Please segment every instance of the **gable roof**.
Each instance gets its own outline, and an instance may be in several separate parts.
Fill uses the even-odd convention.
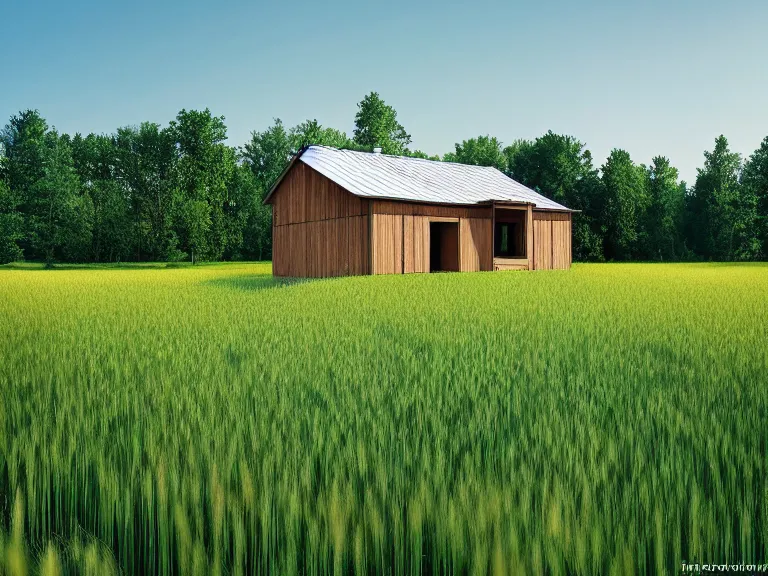
[[[268,201],[295,162],[301,161],[356,196],[364,198],[383,199],[426,203],[471,205],[480,203],[501,202],[532,204],[538,209],[564,211],[570,210],[508,177],[495,168],[461,164],[408,157],[343,150],[322,146],[309,146],[297,154],[272,187],[264,202]]]

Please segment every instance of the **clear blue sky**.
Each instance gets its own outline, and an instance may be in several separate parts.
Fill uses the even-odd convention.
[[[724,133],[735,150],[748,156],[768,133],[768,1],[646,0],[630,2],[544,0],[520,2],[327,2],[165,1],[0,0],[0,123],[22,108],[38,108],[50,123],[65,132],[112,132],[119,126],[151,120],[165,125],[182,108],[206,108],[226,117],[230,145],[243,145],[252,130],[266,128],[276,116],[289,125],[311,118],[351,133],[357,101],[373,89],[397,109],[400,121],[412,135],[414,148],[440,154],[453,149],[454,142],[488,132],[505,142],[538,136],[549,129],[574,135],[589,146],[599,167],[612,147],[626,148],[636,162],[648,163],[655,154],[667,155],[690,182],[717,134]]]

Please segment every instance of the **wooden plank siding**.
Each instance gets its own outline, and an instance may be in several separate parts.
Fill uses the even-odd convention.
[[[299,162],[293,167],[280,184],[273,197],[273,275],[285,277],[325,277],[369,274],[368,242],[369,238],[368,212],[369,202],[351,194],[307,165]]]
[[[373,244],[374,274],[399,274],[403,272],[403,215],[382,214],[374,213],[373,218]]]
[[[534,226],[532,205],[528,205],[526,212],[526,248],[527,270],[534,270]]]
[[[405,215],[459,218],[491,218],[491,206],[475,207],[444,205],[423,204],[408,202],[389,201],[373,200],[373,212],[377,214]]]
[[[355,217],[309,222],[274,227],[273,248],[273,275],[283,277],[327,277],[368,274],[368,215]]]
[[[493,206],[457,206],[358,198],[302,162],[297,162],[285,176],[270,199],[273,209],[273,272],[276,277],[325,277],[376,274],[426,273],[430,271],[430,221],[457,221],[459,238],[458,267],[460,271],[481,271],[519,269],[568,269],[571,264],[571,213],[538,211],[529,207],[503,207],[504,213],[512,214],[514,210],[521,210],[527,229],[524,239],[527,259],[499,259],[493,257]]]
[[[537,270],[558,269],[569,269],[572,261],[571,213],[563,212],[546,212],[533,210],[534,257],[533,268]]]
[[[515,258],[494,258],[494,270],[498,271],[517,270],[529,270],[529,262],[527,258],[513,259]]]
[[[460,271],[489,271],[493,269],[492,222],[490,218],[460,218]]]
[[[368,201],[355,196],[305,164],[298,162],[285,177],[275,192],[272,200],[273,208],[273,221],[276,226],[356,216],[367,214]]]
[[[493,270],[491,208],[441,206],[400,202],[374,201],[372,234],[374,251],[373,274],[426,273],[430,272],[430,221],[457,221],[459,225],[459,270],[464,271],[488,271]]]

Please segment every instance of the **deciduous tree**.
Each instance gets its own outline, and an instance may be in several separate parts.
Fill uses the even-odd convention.
[[[686,186],[684,182],[679,182],[677,169],[672,167],[668,159],[662,156],[656,156],[646,172],[646,186],[648,197],[648,207],[643,224],[644,240],[640,250],[643,258],[665,260],[681,259],[685,254],[683,231]]]
[[[131,236],[130,241],[132,258],[136,260],[172,260],[178,258],[178,238],[173,227],[176,208],[179,204],[170,178],[177,152],[173,138],[167,129],[162,129],[158,124],[145,122],[138,127],[126,127],[118,129],[115,139],[116,153],[116,177],[121,184],[125,192],[131,217]]]
[[[455,143],[455,152],[447,154],[444,158],[445,161],[449,161],[472,165],[493,167],[505,172],[507,164],[505,155],[502,151],[501,143],[496,138],[486,135],[475,138],[471,138],[460,143]]]
[[[581,142],[571,136],[559,135],[550,131],[533,141],[517,140],[503,150],[507,163],[507,172],[511,177],[537,191],[543,195],[580,212],[573,214],[573,253],[576,260],[600,260],[604,259],[603,246],[603,234],[599,221],[602,210],[600,192],[600,183],[597,172],[593,166],[591,153]]]
[[[768,136],[762,142],[760,146],[750,157],[744,167],[742,182],[747,194],[751,196],[755,206],[754,226],[753,233],[758,242],[760,249],[759,257],[764,259],[768,258]]]
[[[47,132],[43,140],[42,177],[33,183],[30,190],[27,208],[27,228],[32,247],[40,258],[44,259],[49,268],[55,261],[63,257],[69,260],[85,260],[88,256],[91,239],[93,208],[89,196],[80,194],[78,177],[74,169],[69,142],[54,130]]]
[[[705,160],[704,167],[698,170],[696,181],[689,203],[687,229],[695,250],[702,257],[714,260],[741,260],[754,258],[760,249],[755,230],[756,217],[756,198],[749,188],[740,184],[741,160],[740,154],[730,151],[726,137],[721,135],[716,139],[714,150],[704,152]]]
[[[23,229],[23,217],[22,213],[18,211],[18,200],[3,179],[0,176],[0,264],[4,264],[23,259],[23,252],[18,243],[24,238]]]
[[[8,253],[7,258],[19,256],[18,252],[13,245],[23,252],[26,258],[34,259],[39,256],[33,249],[27,224],[27,216],[30,212],[33,186],[44,176],[45,136],[49,127],[37,110],[26,110],[12,116],[0,135],[4,155],[3,178],[8,188],[4,202],[8,227],[3,235]],[[22,220],[19,224],[18,213],[22,215]]]
[[[281,120],[276,118],[273,125],[263,132],[253,132],[250,141],[243,147],[242,156],[244,160],[250,167],[255,178],[261,194],[266,194],[270,187],[274,183],[290,160],[293,149],[290,135],[285,129]]]
[[[291,153],[294,154],[306,146],[315,145],[319,145],[328,146],[341,149],[348,148],[353,143],[345,133],[330,127],[324,127],[318,123],[317,119],[308,120],[290,129],[289,138],[291,145]]]
[[[402,155],[407,154],[407,148],[411,141],[411,137],[397,119],[397,113],[393,107],[386,104],[376,92],[370,92],[358,105],[358,110],[355,117],[354,142],[367,148],[381,147],[384,154]]]
[[[90,134],[84,138],[78,134],[72,139],[72,151],[75,170],[78,174],[81,186],[81,194],[87,194],[93,202],[93,244],[91,250],[93,260],[98,261],[120,261],[129,258],[131,243],[131,226],[128,195],[117,176],[118,155],[114,137]]]
[[[640,251],[640,242],[642,234],[641,224],[644,220],[648,202],[648,196],[646,192],[644,169],[634,164],[626,151],[614,148],[602,168],[602,185],[603,195],[601,223],[605,231],[605,255],[607,259],[626,260],[637,257]]]
[[[193,260],[219,260],[223,254],[227,243],[227,225],[225,221],[224,203],[228,196],[228,186],[236,165],[236,152],[226,145],[226,128],[223,117],[214,117],[209,110],[204,111],[182,110],[170,124],[168,131],[175,145],[176,154],[172,175],[174,194],[182,205],[181,218],[176,220],[176,229],[182,249],[186,249],[195,254]]]

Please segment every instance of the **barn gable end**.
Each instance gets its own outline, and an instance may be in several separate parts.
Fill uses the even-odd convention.
[[[297,277],[325,277],[368,274],[368,218],[369,202],[351,194],[335,183],[301,162],[296,162],[290,168],[271,195],[270,202],[273,207],[273,272],[274,276]]]

